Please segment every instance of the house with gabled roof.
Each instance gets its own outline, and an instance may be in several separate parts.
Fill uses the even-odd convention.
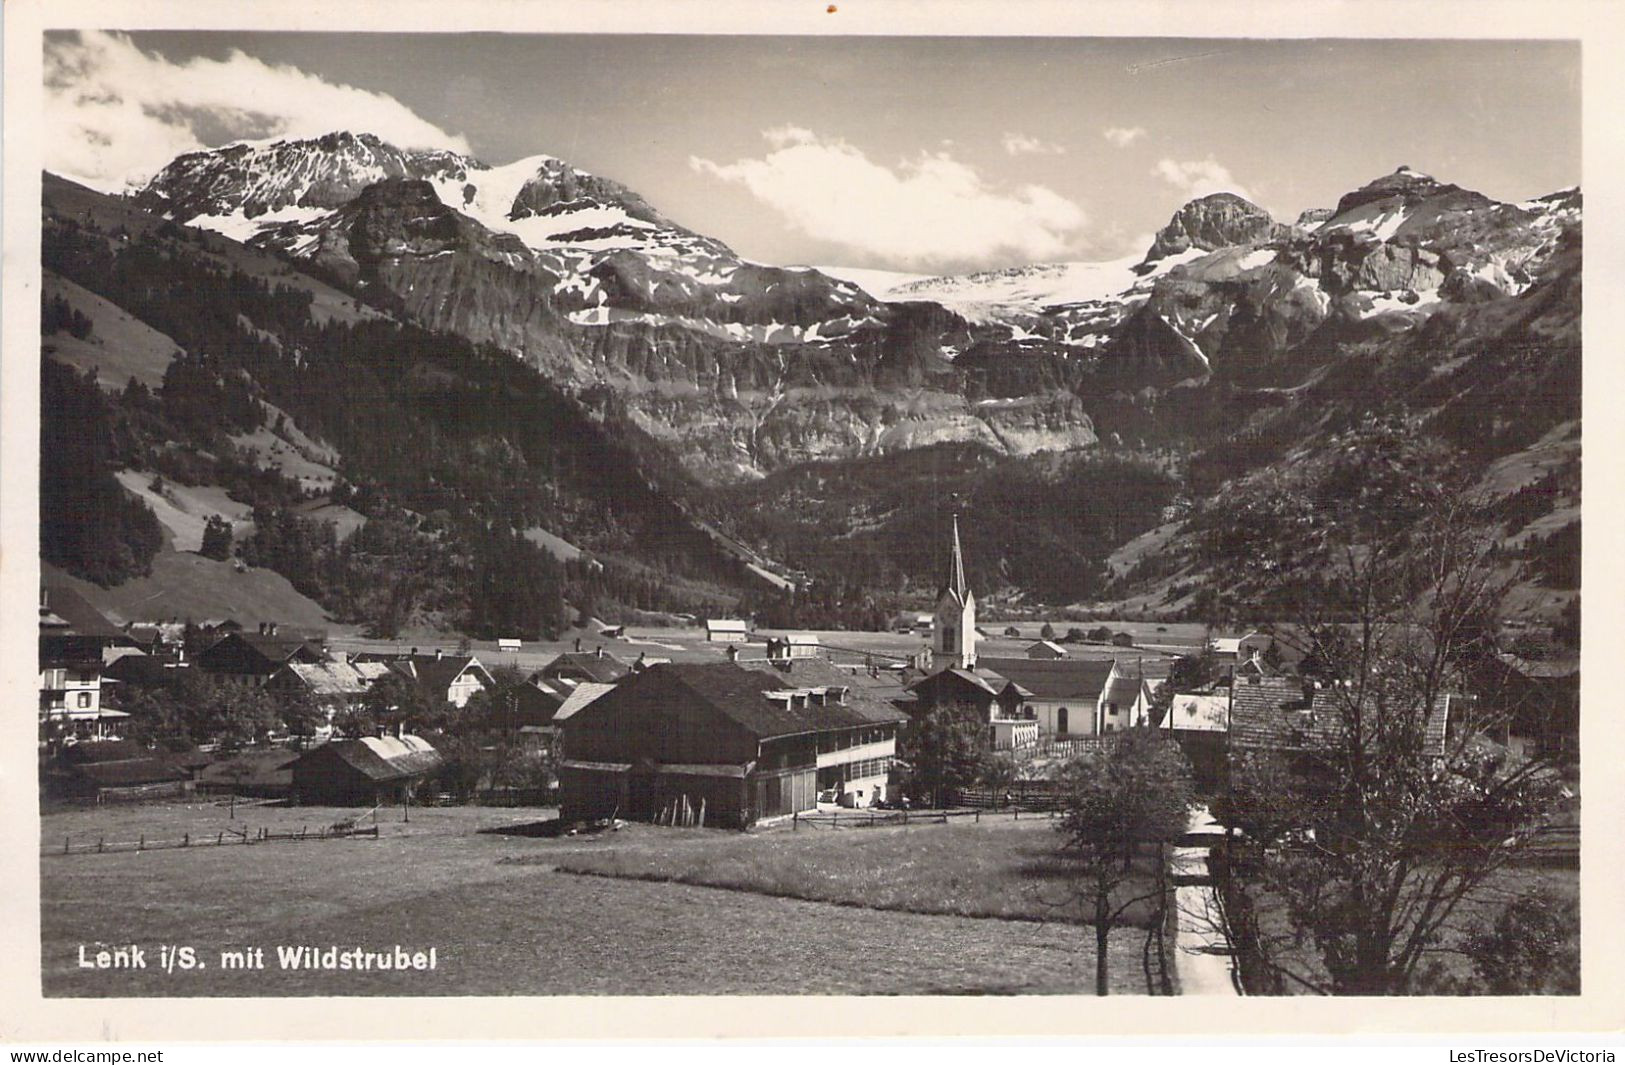
[[[412,653],[394,658],[387,663],[394,672],[416,682],[433,704],[447,703],[461,710],[477,691],[494,689],[496,681],[475,655],[447,654],[438,649],[431,653]]]
[[[784,658],[750,667],[769,670],[815,696],[834,701],[867,719],[875,727],[861,730],[831,730],[819,736],[817,756],[817,791],[825,800],[853,808],[867,807],[887,797],[897,753],[898,733],[909,717],[897,704],[902,689],[891,680],[846,673],[826,660]]]
[[[213,643],[197,657],[196,667],[224,682],[261,687],[281,668],[291,662],[318,663],[325,657],[317,643],[295,636],[286,637],[262,630],[254,632],[231,632]]]
[[[548,682],[561,682],[566,687],[583,682],[603,684],[612,684],[632,671],[632,664],[616,655],[605,651],[600,647],[593,651],[563,652],[532,676]]]
[[[730,662],[698,664],[660,664],[631,675],[572,714],[561,725],[565,757],[559,764],[561,815],[566,821],[618,816],[654,820],[673,810],[705,811],[705,824],[744,827],[763,819],[816,809],[820,753],[865,746],[901,722],[876,720],[873,709],[852,704],[848,685],[801,684],[796,676]]]

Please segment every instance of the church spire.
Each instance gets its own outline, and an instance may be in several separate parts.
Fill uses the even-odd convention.
[[[948,586],[963,603],[966,599],[968,592],[958,526],[958,516],[956,512],[953,516],[952,535],[952,554]]]

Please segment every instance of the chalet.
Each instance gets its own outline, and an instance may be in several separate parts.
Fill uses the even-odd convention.
[[[866,718],[875,728],[860,731],[834,730],[819,735],[817,788],[820,795],[837,804],[850,807],[867,807],[887,798],[892,770],[896,760],[896,734],[909,717],[895,703],[902,690],[892,681],[848,674],[823,659],[779,659],[754,668],[768,669],[808,692],[822,692],[824,697]]]
[[[847,705],[849,690],[845,685],[800,685],[797,675],[730,663],[662,664],[628,677],[569,716],[561,726],[566,758],[559,763],[561,818],[575,820],[620,816],[638,819],[656,818],[675,803],[692,810],[705,809],[705,824],[743,828],[761,819],[815,809],[821,754],[835,756],[822,768],[868,772],[866,750],[878,751],[887,732],[894,737],[897,721],[877,722],[872,712]]]
[[[741,619],[706,619],[707,641],[713,643],[743,643],[748,641],[749,635],[747,622]]]
[[[115,721],[128,715],[102,707],[103,671],[100,643],[94,638],[71,635],[44,635],[39,638],[39,724],[42,741],[71,736],[83,739],[99,739],[109,735]]]
[[[1055,660],[1068,658],[1070,653],[1066,648],[1051,640],[1042,640],[1031,645],[1026,652],[1026,658],[1037,660]]]
[[[103,705],[105,665],[117,660],[121,652],[137,655],[130,640],[72,588],[48,586],[41,587],[38,619],[39,727],[42,744],[69,738],[103,739],[113,735],[127,714]]]
[[[325,659],[320,646],[299,637],[283,637],[275,634],[274,626],[262,626],[258,632],[231,632],[214,642],[197,657],[197,667],[224,682],[252,686],[262,686],[289,662],[318,663]]]
[[[437,649],[432,653],[403,655],[390,660],[388,665],[394,672],[418,683],[432,703],[447,703],[461,710],[476,692],[495,688],[495,680],[474,655],[448,655]]]
[[[600,647],[591,652],[566,652],[558,656],[536,673],[533,677],[550,683],[554,682],[567,688],[583,682],[612,684],[631,672],[632,664]]]
[[[328,742],[306,752],[291,764],[292,788],[297,801],[307,804],[361,804],[405,799],[417,784],[444,764],[442,756],[426,741],[417,736],[403,735]]]

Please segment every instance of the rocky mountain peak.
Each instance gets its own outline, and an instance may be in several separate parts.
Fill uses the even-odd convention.
[[[1287,228],[1274,220],[1268,212],[1240,196],[1232,193],[1215,193],[1189,202],[1179,209],[1164,228],[1157,233],[1141,265],[1145,266],[1192,249],[1211,251],[1226,247],[1275,239],[1286,234]]]
[[[1396,208],[1412,207],[1427,201],[1448,200],[1452,209],[1460,209],[1471,206],[1487,206],[1493,202],[1489,198],[1456,185],[1442,183],[1430,176],[1402,165],[1392,173],[1376,179],[1341,198],[1333,214],[1334,218],[1342,216],[1369,204],[1390,200]]]
[[[314,138],[243,142],[177,156],[136,194],[137,204],[183,222],[202,216],[239,215],[247,219],[293,210],[330,210],[344,205],[372,183],[393,178],[429,178],[445,181],[464,180],[470,171],[484,169],[478,162],[445,150],[403,150],[371,134],[337,131]]]

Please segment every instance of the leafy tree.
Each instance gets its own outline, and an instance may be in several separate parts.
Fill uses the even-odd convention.
[[[1046,621],[1043,625],[1040,631],[1040,637],[1044,640],[1053,640],[1056,635],[1056,631],[1054,627],[1051,623]]]
[[[1579,915],[1572,901],[1558,902],[1540,895],[1530,894],[1515,899],[1503,909],[1491,927],[1482,928],[1469,937],[1466,949],[1471,958],[1481,993],[1495,995],[1526,994],[1576,994],[1580,992],[1578,946]]]
[[[1136,728],[1125,731],[1110,749],[1078,757],[1061,769],[1062,813],[1057,827],[1064,837],[1063,852],[1077,863],[1077,897],[1087,908],[1096,936],[1096,995],[1108,995],[1108,946],[1110,934],[1132,908],[1162,898],[1166,890],[1161,877],[1161,846],[1184,833],[1193,794],[1189,768],[1179,748],[1150,729]],[[1158,875],[1150,889],[1140,891],[1134,868],[1135,854],[1146,845],[1156,846]]]
[[[267,734],[276,728],[281,720],[280,710],[275,699],[263,688],[255,685],[219,684],[216,691],[213,713],[209,715],[208,727],[222,752],[233,752],[264,741]]]
[[[296,692],[279,693],[277,697],[278,710],[282,724],[294,739],[294,746],[303,749],[314,737],[320,728],[328,723],[328,715],[308,690],[301,690]]]
[[[980,782],[993,793],[995,805],[1001,804],[1003,795],[1020,779],[1021,765],[1010,752],[994,752],[987,757],[982,764]]]
[[[1448,452],[1402,423],[1373,420],[1336,439],[1321,460],[1296,467],[1292,477],[1237,496],[1262,569],[1276,573],[1279,601],[1292,619],[1290,635],[1318,684],[1313,713],[1321,717],[1320,741],[1291,757],[1264,755],[1234,767],[1222,815],[1245,832],[1234,844],[1234,892],[1254,906],[1283,908],[1291,923],[1290,940],[1312,945],[1316,966],[1301,964],[1284,939],[1253,944],[1274,970],[1302,984],[1338,994],[1400,994],[1412,989],[1423,964],[1461,930],[1467,901],[1532,842],[1554,808],[1558,782],[1549,768],[1479,739],[1477,730],[1493,723],[1457,716],[1455,732],[1443,735],[1435,724],[1469,665],[1494,651],[1492,635],[1505,587]]]
[[[362,700],[361,709],[364,715],[347,721],[348,727],[369,722],[388,728],[400,726],[409,732],[436,731],[441,729],[451,715],[449,704],[437,703],[421,684],[402,674],[391,672],[379,678],[369,687]]]
[[[909,767],[909,790],[929,795],[934,806],[943,806],[947,792],[972,786],[980,779],[989,756],[986,724],[976,707],[960,704],[942,704],[917,712],[901,732],[898,755]]]
[[[232,524],[219,514],[209,516],[206,522],[199,553],[205,557],[222,561],[230,557],[233,540]]]

